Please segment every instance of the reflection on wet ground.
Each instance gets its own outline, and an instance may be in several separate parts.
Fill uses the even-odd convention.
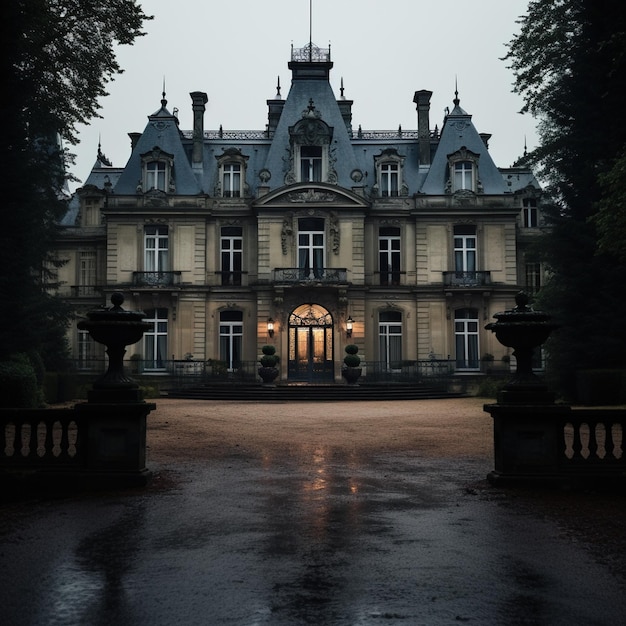
[[[408,453],[380,454],[365,458],[356,453],[314,445],[248,455],[243,452],[204,462],[180,462],[154,469],[168,488],[140,492],[34,502],[4,509],[0,540],[3,567],[0,589],[0,623],[16,625],[132,624],[137,625],[293,625],[448,624],[462,622],[481,624],[618,624],[626,613],[626,602],[619,584],[582,549],[563,538],[554,525],[492,499],[483,497],[467,486],[481,479],[489,469],[487,461],[420,459]]]

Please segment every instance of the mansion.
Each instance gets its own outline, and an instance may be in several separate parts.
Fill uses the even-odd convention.
[[[131,154],[124,168],[113,167],[101,153],[84,185],[77,190],[61,226],[57,254],[66,263],[59,269],[59,293],[70,301],[80,318],[92,309],[109,303],[112,292],[123,292],[126,310],[142,310],[153,328],[126,352],[142,362],[144,372],[166,372],[172,361],[219,362],[230,372],[258,361],[263,345],[274,344],[279,355],[280,381],[340,382],[345,345],[357,344],[365,372],[398,370],[403,363],[447,359],[457,372],[477,372],[486,354],[502,360],[507,351],[485,327],[495,313],[512,308],[519,289],[537,290],[542,270],[529,254],[530,246],[541,225],[540,186],[527,166],[497,167],[489,154],[489,135],[479,133],[456,95],[439,126],[430,127],[430,90],[415,91],[416,129],[373,131],[352,127],[352,101],[334,93],[328,80],[333,64],[329,50],[310,45],[291,51],[291,87],[284,99],[279,86],[275,98],[267,101],[267,126],[263,130],[207,130],[207,93],[192,91],[193,129],[181,130],[176,110],[169,112],[165,95],[141,133],[130,133]],[[75,326],[69,331],[73,357],[85,367],[104,350]]]

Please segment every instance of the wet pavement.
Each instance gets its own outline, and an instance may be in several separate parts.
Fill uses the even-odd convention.
[[[264,453],[235,447],[212,459],[150,463],[156,477],[149,489],[65,498],[32,500],[2,505],[0,512],[0,624],[14,625],[275,625],[437,625],[442,624],[565,625],[622,624],[626,615],[626,598],[620,582],[582,547],[563,536],[554,523],[516,507],[492,489],[476,487],[491,468],[488,458],[422,458],[417,454],[398,450],[366,454],[359,450],[295,443],[290,446],[268,448]]]

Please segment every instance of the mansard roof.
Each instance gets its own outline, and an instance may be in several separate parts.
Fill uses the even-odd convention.
[[[460,108],[458,96],[454,100],[454,109],[446,115],[436,150],[426,178],[420,190],[424,194],[443,194],[450,176],[448,163],[450,156],[461,151],[466,151],[473,154],[477,160],[478,168],[478,177],[484,194],[501,194],[507,191],[502,175],[490,156],[486,143],[476,129],[472,121],[472,116]]]
[[[135,194],[138,186],[143,179],[142,166],[142,156],[156,148],[173,156],[175,173],[176,193],[183,195],[196,195],[202,191],[193,172],[182,142],[182,137],[178,127],[178,119],[166,109],[167,102],[163,96],[160,109],[148,117],[148,123],[135,145],[123,172],[114,188],[114,194]]]

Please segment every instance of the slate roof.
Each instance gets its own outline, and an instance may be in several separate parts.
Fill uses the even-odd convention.
[[[311,107],[323,122],[332,129],[331,158],[338,185],[350,189],[355,184],[351,177],[353,170],[361,170],[364,176],[361,184],[370,188],[376,182],[375,157],[388,149],[396,150],[398,155],[404,158],[403,172],[409,196],[417,194],[445,194],[448,177],[448,156],[464,148],[478,155],[478,177],[484,194],[512,193],[531,185],[540,187],[528,169],[523,167],[500,170],[493,161],[485,143],[473,124],[471,115],[461,108],[457,94],[453,110],[446,116],[440,133],[431,133],[431,164],[420,164],[420,152],[416,129],[381,132],[355,132],[347,127],[338,102],[329,81],[329,73],[332,66],[329,53],[328,62],[320,64],[320,71],[308,70],[306,64],[292,61],[289,65],[293,72],[291,86],[276,128],[271,138],[266,131],[208,131],[204,133],[202,169],[191,167],[192,131],[180,131],[177,117],[168,112],[164,93],[160,109],[148,117],[148,123],[138,140],[126,165],[114,182],[114,194],[135,194],[142,178],[141,155],[156,147],[174,156],[176,195],[214,194],[218,179],[218,159],[226,149],[237,148],[247,159],[247,182],[251,196],[255,198],[261,170],[268,170],[272,175],[267,185],[271,192],[285,185],[290,145],[289,128],[294,126]],[[101,167],[96,167],[86,183],[100,185]]]

